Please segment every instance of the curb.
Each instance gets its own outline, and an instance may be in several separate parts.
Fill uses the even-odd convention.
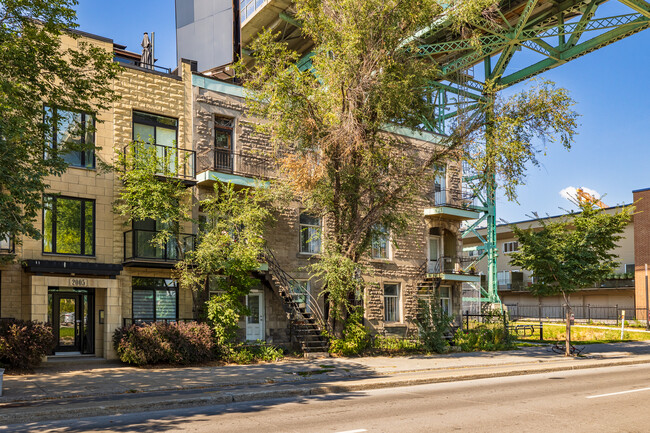
[[[239,392],[206,391],[206,396],[165,400],[156,398],[139,402],[135,405],[127,401],[118,401],[86,406],[41,410],[33,408],[23,413],[0,414],[0,425],[6,425],[42,421],[53,421],[57,420],[121,414],[206,406],[296,397],[306,397],[312,395],[322,395],[419,385],[515,376],[577,370],[646,364],[650,364],[650,358],[637,360],[615,361],[598,361],[581,364],[576,364],[571,360],[572,365],[561,365],[551,366],[541,365],[537,368],[526,368],[518,370],[506,370],[447,375],[432,375],[424,377],[417,377],[381,379],[380,378],[359,380],[354,383],[345,383],[295,387],[288,388],[292,384],[281,384],[287,388],[278,389],[251,390]]]

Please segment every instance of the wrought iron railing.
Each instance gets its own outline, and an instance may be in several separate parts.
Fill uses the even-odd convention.
[[[470,274],[472,275],[476,273],[475,269],[469,270],[465,269],[475,262],[475,258],[463,256],[456,257],[444,256],[439,258],[436,260],[430,260],[427,264],[427,273],[432,274],[440,273],[455,274]]]
[[[191,234],[180,234],[171,238],[162,245],[157,245],[151,242],[159,232],[151,230],[132,229],[128,231],[124,232],[124,261],[139,259],[143,259],[157,261],[176,261],[181,260],[185,252],[193,250],[195,243],[195,235]]]
[[[240,175],[246,177],[265,179],[271,179],[274,175],[274,163],[270,158],[242,152],[234,152],[228,149],[222,149],[214,147],[204,150],[199,150],[197,158],[198,170],[199,173],[210,170],[224,173]]]
[[[158,175],[166,177],[186,179],[194,179],[196,174],[196,156],[195,151],[191,150],[151,143],[141,142],[133,142],[124,147],[124,153],[127,157],[127,163],[129,158],[138,158],[140,152],[149,152],[152,148],[155,153],[158,165],[157,170]]]
[[[307,310],[321,328],[324,330],[327,324],[324,319],[324,315],[316,299],[309,290],[305,289],[302,284],[289,275],[279,264],[273,253],[267,248],[262,255],[262,259],[266,262],[272,275],[278,280],[278,289],[286,299],[293,299],[297,293],[306,298]],[[293,314],[300,317],[304,315],[299,309],[299,303],[294,301],[294,305],[291,306]]]
[[[454,189],[449,188],[447,189],[437,189],[427,194],[427,198],[432,206],[442,206],[472,210],[480,208],[481,205],[478,199],[475,195],[473,191],[458,188]]]
[[[622,316],[622,312],[625,311],[625,320],[637,320],[645,322],[649,312],[644,308],[636,308],[617,305],[613,306],[601,306],[586,304],[588,305],[577,305],[570,307],[575,319],[588,321],[595,320],[609,320],[618,322]],[[532,305],[504,304],[508,311],[509,316],[512,320],[531,319],[547,319],[562,320],[566,318],[566,314],[568,307],[565,305]]]

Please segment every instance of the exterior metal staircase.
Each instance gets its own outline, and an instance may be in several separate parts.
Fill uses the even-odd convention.
[[[321,334],[326,324],[322,311],[315,298],[297,281],[284,271],[271,251],[266,249],[261,258],[267,263],[269,271],[265,275],[267,281],[271,287],[279,296],[282,301],[283,308],[290,322],[290,340],[298,343],[305,354],[328,353],[329,344],[326,337]]]

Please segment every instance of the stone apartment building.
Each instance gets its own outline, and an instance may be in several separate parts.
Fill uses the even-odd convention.
[[[564,301],[561,296],[535,297],[529,292],[528,287],[533,281],[532,272],[509,265],[509,254],[518,250],[518,242],[509,226],[515,225],[521,228],[541,227],[539,219],[531,219],[497,226],[497,241],[499,252],[497,260],[498,278],[498,293],[501,300],[515,315],[519,309],[522,314],[536,315],[538,306],[553,307],[564,305]],[[620,265],[610,279],[603,281],[595,287],[584,288],[570,295],[570,299],[572,307],[584,307],[576,309],[581,315],[586,306],[596,308],[617,306],[621,309],[633,309],[635,305],[635,239],[638,223],[638,215],[634,215],[632,222],[626,228],[615,252]],[[463,239],[463,248],[468,249],[482,245],[476,235],[471,234]],[[487,271],[487,260],[481,260],[478,264],[478,271],[484,276]],[[478,257],[480,251],[474,250],[467,253],[472,257]],[[605,210],[607,212],[616,212],[618,208],[612,207]],[[476,231],[485,238],[486,229]],[[563,214],[549,218],[553,220],[561,219]],[[552,309],[546,308],[547,314],[553,314]],[[558,316],[562,314],[558,308]]]
[[[52,323],[57,342],[56,354],[91,354],[107,358],[115,358],[111,342],[114,329],[133,322],[192,319],[192,294],[179,289],[171,270],[180,257],[176,245],[153,246],[149,241],[160,228],[156,221],[140,221],[127,225],[111,211],[120,185],[114,174],[98,170],[98,160],[113,161],[116,149],[125,149],[135,140],[146,142],[160,155],[171,157],[183,181],[198,199],[210,193],[217,179],[243,187],[259,187],[275,176],[267,142],[253,131],[253,122],[245,117],[242,87],[197,73],[192,62],[183,60],[176,71],[140,65],[138,56],[109,39],[80,32],[81,38],[112,52],[124,69],[112,85],[120,98],[109,110],[95,114],[75,113],[85,122],[95,122],[94,134],[84,134],[97,145],[95,151],[66,155],[70,166],[62,176],[49,178],[50,188],[44,196],[44,209],[35,223],[42,230],[43,240],[23,238],[19,246],[9,239],[0,240],[0,254],[16,254],[14,263],[0,266],[0,318],[29,319]],[[418,297],[438,290],[444,309],[458,317],[460,311],[462,282],[477,282],[480,277],[464,272],[459,232],[461,221],[479,217],[462,199],[460,165],[452,162],[432,185],[430,197],[414,210],[422,219],[398,242],[388,233],[376,240],[368,259],[375,272],[362,278],[373,283],[364,295],[366,323],[375,333],[404,336],[415,331],[414,321]],[[299,203],[281,212],[265,237],[271,253],[257,272],[261,284],[252,290],[246,301],[252,313],[241,321],[241,339],[263,340],[277,344],[300,343],[305,350],[323,350],[323,344],[316,321],[327,317],[319,282],[312,279],[304,267],[318,258],[323,221],[302,211]],[[435,146],[440,137],[426,132],[394,130],[413,146]],[[183,239],[191,247],[198,227],[187,225]],[[53,131],[55,140],[69,139],[67,131]],[[71,116],[73,112],[59,111],[50,115]],[[75,39],[63,37],[68,46],[78,43]],[[193,217],[202,218],[197,207]]]
[[[369,283],[364,295],[366,323],[374,332],[387,335],[405,336],[415,331],[414,322],[418,297],[432,289],[440,291],[444,308],[457,316],[460,311],[460,286],[463,281],[478,281],[479,277],[461,273],[460,221],[479,217],[478,213],[468,208],[461,198],[460,165],[451,164],[432,186],[429,200],[413,211],[419,213],[422,222],[410,229],[403,239],[391,239],[389,233],[382,239],[378,239],[366,261],[373,269],[372,275],[362,277]],[[200,74],[193,74],[194,147],[197,153],[197,177],[199,197],[210,194],[215,181],[231,182],[242,187],[264,187],[260,182],[275,177],[268,141],[254,132],[254,121],[244,114],[244,96],[242,87]],[[287,317],[302,320],[301,312],[292,313],[283,303],[281,283],[276,276],[277,268],[291,276],[289,292],[306,305],[302,307],[314,315],[327,316],[319,281],[312,279],[305,268],[314,260],[318,260],[321,244],[318,234],[327,223],[302,211],[300,203],[295,204],[281,212],[265,236],[268,248],[273,254],[275,262],[266,276],[261,275],[261,285],[249,295],[248,306],[260,316],[241,324],[246,338],[282,342],[291,337],[291,323],[287,323]],[[440,138],[432,134],[399,129],[397,133],[412,146],[434,147]]]

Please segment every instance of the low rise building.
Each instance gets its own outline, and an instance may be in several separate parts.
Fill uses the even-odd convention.
[[[541,228],[540,218],[497,225],[497,241],[499,252],[497,260],[498,278],[498,294],[503,304],[507,306],[512,315],[518,316],[562,318],[564,301],[561,295],[538,297],[530,293],[529,287],[533,282],[534,277],[530,271],[511,265],[509,255],[519,249],[518,241],[511,228],[513,225],[523,229],[530,228]],[[625,229],[614,253],[617,257],[620,265],[609,278],[591,287],[580,289],[570,295],[570,302],[577,318],[589,318],[593,313],[593,318],[616,318],[617,312],[623,309],[633,310],[635,306],[635,239],[638,223],[638,215],[634,215],[633,220]],[[467,256],[475,258],[480,257],[482,244],[476,234],[470,234],[463,239],[463,247]],[[482,277],[482,284],[486,284],[487,260],[482,258],[476,266]],[[566,214],[543,218],[547,221],[556,221],[566,217]],[[605,212],[617,212],[618,207],[605,208]],[[478,229],[478,234],[485,237],[487,229]]]

